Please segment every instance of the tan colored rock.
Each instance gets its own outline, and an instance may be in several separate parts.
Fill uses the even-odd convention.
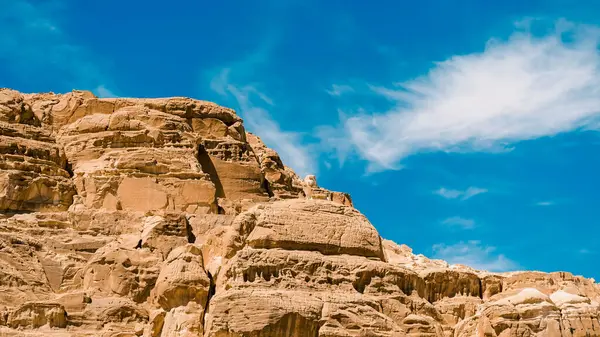
[[[406,331],[402,328],[402,324],[389,317],[381,312],[379,301],[373,298],[366,296],[360,296],[349,294],[324,295],[324,306],[322,312],[322,320],[323,324],[319,330],[319,336],[351,336],[357,333],[370,336],[384,337],[385,336],[404,336]]]
[[[437,336],[441,337],[444,336],[441,325],[430,317],[411,314],[404,319],[402,323],[403,327],[406,332],[406,336]]]
[[[65,328],[67,324],[66,310],[62,306],[56,303],[30,302],[24,304],[17,309],[8,314],[7,325],[13,328],[36,328],[46,326],[60,328]]]
[[[149,324],[145,327],[144,336],[147,337],[159,337],[163,329],[166,312],[161,309],[151,311],[149,318]],[[167,329],[164,330],[168,333]]]
[[[157,280],[156,285],[153,291],[155,300],[163,309],[167,311],[176,307],[185,306],[190,302],[196,302],[202,310],[206,306],[211,285],[211,281],[204,269],[201,249],[193,244],[188,244],[177,248],[173,250],[165,261]]]
[[[410,269],[417,270],[445,269],[449,269],[450,267],[447,262],[440,260],[431,260],[422,255],[414,255],[411,248],[405,245],[399,245],[392,241],[383,239],[382,244],[386,256],[386,260],[391,264],[402,266]]]
[[[278,198],[284,199],[289,198],[296,198],[303,194],[303,181],[291,170],[285,166],[276,152],[265,145],[259,137],[251,133],[247,133],[246,138],[254,153],[255,153],[260,164],[260,169],[268,186],[270,194]]]
[[[246,138],[257,157],[260,164],[260,169],[264,176],[268,189],[269,194],[277,199],[285,199],[303,197],[311,199],[329,200],[344,205],[352,206],[352,201],[348,194],[340,192],[334,192],[318,187],[315,175],[310,175],[302,179],[288,167],[285,166],[276,152],[265,145],[259,137],[251,133],[247,133]]]
[[[65,154],[47,129],[43,128],[39,119],[32,111],[31,107],[20,93],[0,88],[0,211],[64,211],[71,205],[75,189],[73,183],[69,178]]]
[[[195,241],[195,237],[188,223],[187,219],[183,214],[175,213],[169,213],[161,215],[148,216],[143,219],[143,225],[140,239],[142,248],[148,247],[151,250],[155,250],[159,251],[165,260],[170,252],[177,247],[184,246],[186,243]]]
[[[520,272],[516,273],[510,273],[503,281],[502,289],[505,291],[530,287],[535,288],[548,295],[559,289],[568,288],[575,292],[592,298],[596,298],[600,297],[600,289],[596,283],[590,279],[586,279],[580,276],[574,276],[573,274],[566,272],[545,273],[539,272]]]
[[[447,297],[434,303],[436,311],[443,317],[443,323],[451,328],[464,319],[475,315],[479,306],[483,303],[481,298],[470,296],[458,296],[454,297]]]
[[[198,160],[197,141],[185,119],[142,106],[127,106],[109,115],[103,114],[94,114],[88,115],[62,128],[59,133],[59,142],[64,145],[68,156],[73,164],[76,186],[87,207],[137,211],[170,210],[206,213],[216,211],[215,189],[207,174],[203,173]],[[120,172],[127,173],[124,177]]]
[[[67,315],[70,323],[81,326],[97,333],[101,331],[105,332],[109,335],[113,335],[119,333],[125,333],[127,336],[142,335],[144,326],[149,323],[149,314],[147,309],[140,305],[128,299],[117,297],[107,296],[109,297],[95,297],[90,300],[83,311],[72,315]]]
[[[194,301],[190,301],[184,306],[180,306],[172,309],[166,314],[160,336],[163,337],[191,337],[202,336],[204,331],[203,322],[204,324],[204,309],[201,305]]]
[[[560,308],[572,306],[575,306],[579,304],[591,304],[591,299],[578,295],[569,293],[563,290],[559,290],[550,295],[551,301]]]
[[[219,201],[220,211],[226,214],[236,214],[247,209],[255,203],[267,201],[269,196],[259,164],[255,155],[248,143],[230,139],[225,140],[205,140],[200,147],[199,158],[202,167],[210,176],[216,188],[216,195]]]
[[[41,245],[40,241],[21,233],[10,234],[5,232],[0,234],[0,303],[11,307],[16,306],[28,301],[46,300],[52,292],[51,287],[45,275],[43,264],[37,258],[36,251]],[[4,225],[3,229],[8,230],[13,229],[9,226]]]
[[[30,105],[25,100],[22,94],[16,91],[8,89],[0,89],[0,121],[13,124],[26,124],[39,126],[40,122],[39,117],[34,114]]]
[[[145,302],[156,282],[160,271],[159,266],[162,261],[160,255],[152,252],[147,248],[138,248],[137,243],[134,239],[126,242],[113,242],[98,250],[90,259],[82,272],[82,286],[85,291],[95,296],[96,293],[113,296],[117,295],[127,297],[138,303]]]
[[[340,204],[349,206],[353,206],[350,196],[346,193],[330,191],[326,189],[322,188],[317,185],[316,177],[313,175],[307,175],[302,182],[303,186],[303,193],[307,199],[328,200]]]
[[[206,320],[207,326],[206,330],[209,336],[222,336],[230,337],[247,335],[252,336],[294,336],[303,337],[315,336],[319,329],[319,322],[323,305],[319,299],[313,298],[310,293],[301,293],[290,291],[266,291],[227,291],[212,298],[210,311],[207,315]]]
[[[300,250],[315,250],[325,254],[350,254],[383,259],[383,253],[379,236],[374,228],[365,217],[353,208],[325,201],[292,200],[277,202],[266,205],[260,205],[249,211],[251,215],[255,220],[252,230],[246,240],[249,246],[255,248],[276,248]]]
[[[532,272],[491,273],[414,254],[409,247],[382,239],[363,214],[354,209],[349,195],[319,187],[316,176],[299,177],[255,135],[246,132],[241,119],[231,110],[212,103],[182,97],[141,99],[129,98],[101,99],[84,90],[63,94],[26,94],[0,88],[0,336],[104,336],[303,337],[407,336],[432,337],[575,337],[600,336],[600,287],[595,281],[563,272],[550,273]]]
[[[561,304],[558,308],[551,298],[535,288],[524,288],[511,295],[500,295],[500,299],[482,304],[481,314],[472,317],[460,323],[457,329],[459,336],[466,336],[477,331],[493,331],[492,336],[511,336],[516,335],[523,336],[527,335],[534,336],[591,336],[600,334],[597,312],[597,304],[593,309],[589,307],[589,301],[579,296],[571,295],[559,291],[552,296]],[[565,304],[571,301],[579,310],[571,311],[565,310]]]

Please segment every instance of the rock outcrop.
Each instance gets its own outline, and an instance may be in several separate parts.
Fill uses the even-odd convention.
[[[77,91],[66,94],[26,94],[0,88],[0,336],[132,336],[297,337],[402,336],[459,337],[600,336],[600,287],[595,281],[563,272],[552,273],[530,272],[490,273],[413,254],[410,248],[381,239],[375,228],[353,205],[349,195],[320,188],[314,175],[301,179],[255,135],[246,132],[241,119],[231,110],[212,103],[185,98],[151,99],[99,99],[89,92]]]

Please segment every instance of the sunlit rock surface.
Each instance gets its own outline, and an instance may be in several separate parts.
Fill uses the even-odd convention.
[[[491,273],[415,255],[409,247],[381,239],[375,228],[353,205],[349,195],[320,188],[315,176],[299,177],[255,135],[246,132],[241,119],[230,109],[188,98],[142,99],[100,99],[83,90],[65,94],[26,94],[0,88],[0,336],[213,336],[217,337],[410,336],[463,337],[600,336],[600,288],[594,281],[566,273],[515,272]]]

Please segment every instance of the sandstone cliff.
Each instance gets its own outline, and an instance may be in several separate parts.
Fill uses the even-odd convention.
[[[600,336],[600,286],[592,280],[561,272],[548,274],[537,272],[490,273],[414,255],[409,248],[383,239],[365,217],[353,207],[349,195],[320,188],[312,176],[302,180],[254,135],[246,132],[241,119],[231,110],[212,103],[184,98],[154,99],[98,99],[88,92],[76,91],[66,94],[25,94],[0,88],[0,336],[262,336],[436,336]]]

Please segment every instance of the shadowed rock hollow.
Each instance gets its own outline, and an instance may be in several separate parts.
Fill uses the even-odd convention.
[[[241,119],[231,110],[212,103],[185,98],[149,99],[98,99],[89,92],[77,91],[66,94],[26,94],[0,88],[0,336],[132,336],[299,337],[402,336],[461,337],[600,336],[600,288],[593,280],[562,272],[552,273],[528,272],[490,273],[414,255],[408,247],[381,239],[377,231],[353,205],[348,194],[321,189],[312,175],[302,180],[254,135],[246,132]]]

